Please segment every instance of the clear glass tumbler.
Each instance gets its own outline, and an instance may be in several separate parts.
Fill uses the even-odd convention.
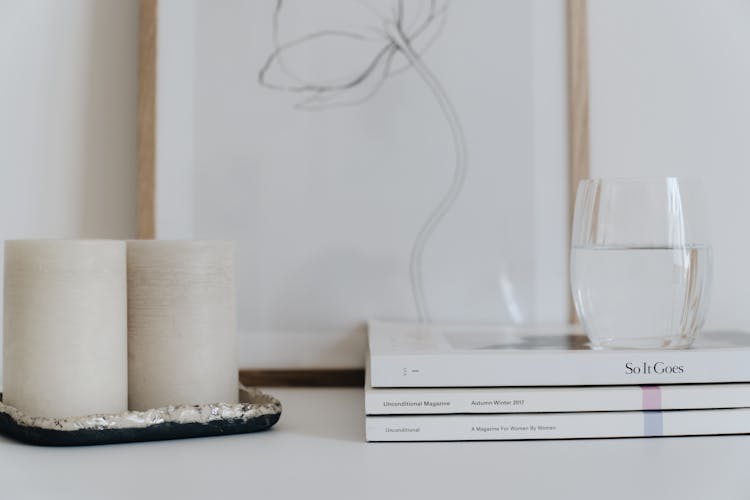
[[[691,345],[704,322],[708,305],[712,268],[711,248],[707,238],[708,226],[697,183],[670,177],[666,178],[602,179],[584,180],[578,185],[571,243],[571,287],[576,310],[593,348],[683,348]]]

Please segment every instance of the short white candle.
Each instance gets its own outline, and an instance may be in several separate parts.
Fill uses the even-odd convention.
[[[180,404],[232,403],[238,400],[238,376],[236,356],[236,304],[234,278],[234,248],[231,242],[203,241],[158,241],[141,240],[128,242],[128,340],[129,362],[129,408],[137,410]]]
[[[18,240],[5,242],[4,273],[4,322],[3,360],[4,402],[32,416],[58,417],[121,412],[127,410],[126,247],[123,241],[87,240]]]

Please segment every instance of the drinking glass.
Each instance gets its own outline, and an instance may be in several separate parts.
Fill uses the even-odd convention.
[[[668,177],[664,178],[592,179],[581,181],[577,191],[571,245],[571,288],[578,316],[594,348],[682,348],[690,346],[704,322],[708,305],[712,268],[711,248],[707,236],[708,225],[697,182]]]

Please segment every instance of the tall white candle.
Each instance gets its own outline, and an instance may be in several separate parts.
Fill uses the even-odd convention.
[[[4,402],[32,416],[58,417],[121,412],[127,410],[126,247],[123,241],[89,240],[18,240],[5,242],[4,273],[4,321],[3,360]]]
[[[205,241],[141,241],[128,241],[128,340],[129,362],[129,408],[139,410],[177,404],[201,404],[221,402],[238,402],[238,376],[236,356],[236,306],[234,278],[234,246],[229,242]]]

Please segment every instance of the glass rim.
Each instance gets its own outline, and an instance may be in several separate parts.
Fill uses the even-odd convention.
[[[700,177],[690,176],[636,176],[632,177],[593,177],[579,180],[579,184],[598,183],[650,183],[670,181],[678,181],[695,182],[700,180]]]

